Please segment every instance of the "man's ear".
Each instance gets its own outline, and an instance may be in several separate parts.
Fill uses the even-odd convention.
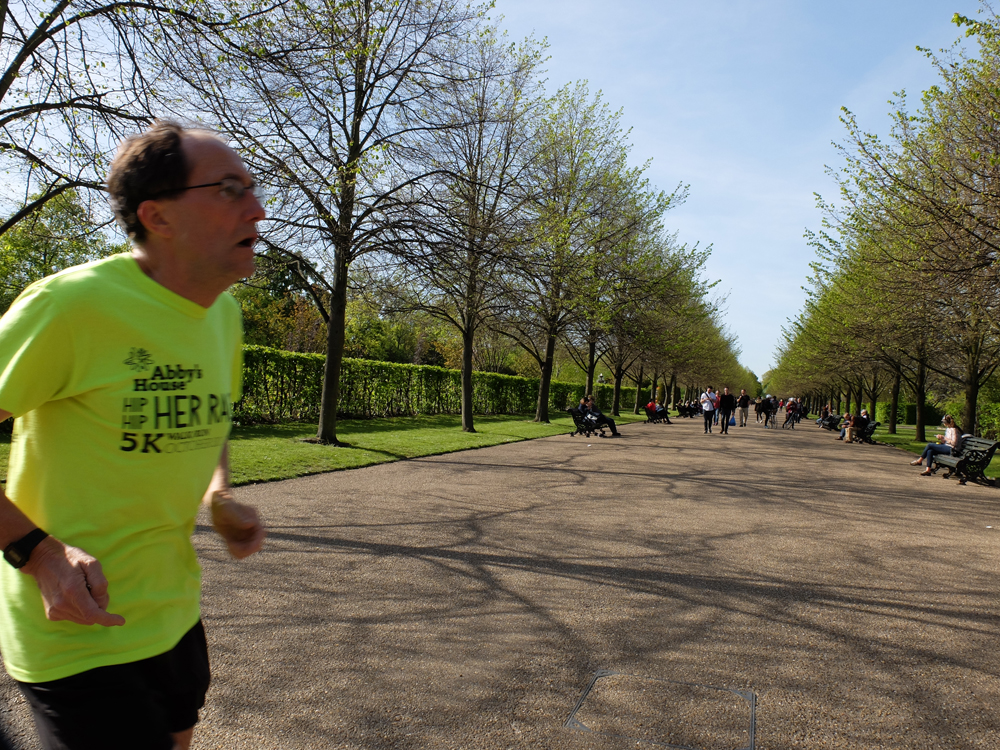
[[[148,233],[170,239],[174,234],[174,227],[171,221],[162,209],[162,205],[157,200],[146,200],[139,204],[136,214]]]

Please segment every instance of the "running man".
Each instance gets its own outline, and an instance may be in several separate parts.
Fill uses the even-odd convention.
[[[16,417],[6,495],[0,490],[0,542],[7,563],[0,564],[0,643],[6,668],[28,700],[45,750],[187,750],[210,680],[205,634],[200,619],[200,569],[191,539],[200,502],[209,503],[213,524],[236,559],[259,551],[266,533],[254,509],[234,501],[229,486],[227,445],[233,404],[239,395],[242,371],[240,306],[224,290],[253,272],[257,222],[265,217],[251,177],[237,154],[213,134],[159,122],[144,133],[122,142],[107,181],[116,218],[133,242],[133,251],[62,271],[28,287],[0,320],[0,420]]]

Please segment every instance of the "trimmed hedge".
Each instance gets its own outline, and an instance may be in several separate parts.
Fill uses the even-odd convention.
[[[898,402],[897,424],[914,425],[916,421],[916,403]],[[930,426],[938,424],[944,415],[932,403],[926,403],[924,412],[925,416],[925,425]],[[890,402],[878,402],[876,406],[876,420],[885,425],[889,423]]]
[[[343,418],[361,418],[445,414],[461,413],[461,371],[431,366],[401,364],[359,359],[344,358],[341,374],[341,391],[338,415]],[[242,399],[234,405],[233,418],[243,424],[318,420],[325,356],[316,354],[303,354],[250,345],[244,347],[244,378]],[[473,372],[473,407],[476,414],[520,414],[535,412],[539,379],[482,372]],[[585,385],[553,381],[550,390],[550,409],[557,412],[577,403],[584,394]],[[598,408],[610,413],[613,396],[613,385],[596,385]],[[622,404],[635,403],[635,388],[622,388]]]
[[[995,441],[1000,439],[1000,404],[994,403],[984,403],[979,406],[978,422],[979,421],[980,436]]]

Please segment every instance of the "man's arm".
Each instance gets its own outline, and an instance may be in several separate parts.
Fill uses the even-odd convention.
[[[41,593],[47,618],[54,621],[66,620],[83,625],[99,624],[105,626],[125,625],[124,617],[106,611],[109,603],[108,583],[97,560],[82,550],[67,545],[49,535],[33,549],[27,562],[19,572],[34,577]],[[4,548],[23,537],[37,527],[6,495],[0,487],[0,548]],[[0,409],[0,423],[12,415]]]
[[[233,498],[229,478],[228,443],[224,447],[219,462],[203,501],[210,506],[213,527],[226,542],[231,555],[237,559],[242,559],[255,553],[262,547],[266,532],[254,507],[239,503]]]

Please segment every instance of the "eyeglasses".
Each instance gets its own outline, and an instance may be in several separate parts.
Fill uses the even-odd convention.
[[[184,191],[209,187],[220,187],[220,192],[225,198],[235,201],[240,199],[248,192],[256,197],[259,186],[253,180],[249,185],[245,185],[242,181],[236,178],[225,178],[220,181],[191,186],[170,189],[159,192],[150,197],[150,199],[156,199],[167,195],[184,192]]]

